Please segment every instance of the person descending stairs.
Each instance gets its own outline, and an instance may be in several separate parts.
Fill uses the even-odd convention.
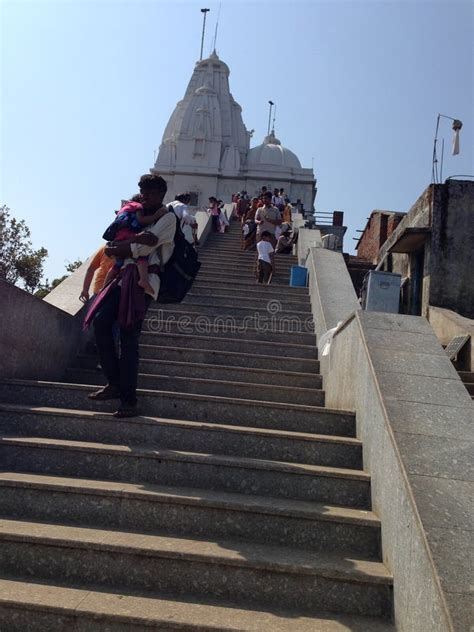
[[[232,222],[228,234],[212,236],[200,251],[202,267],[191,291],[181,305],[153,305],[148,313],[140,348],[140,418],[113,419],[113,403],[90,401],[86,395],[103,382],[94,357],[80,353],[60,383],[6,379],[0,381],[1,464],[0,481],[0,631],[5,632],[196,630],[367,632],[392,632],[392,576],[381,560],[381,524],[371,507],[370,477],[362,468],[362,445],[356,437],[356,416],[350,411],[326,409],[307,289],[288,287],[290,268],[297,260],[291,255],[278,256],[271,285],[263,287],[254,282],[255,253],[239,249],[240,227]]]

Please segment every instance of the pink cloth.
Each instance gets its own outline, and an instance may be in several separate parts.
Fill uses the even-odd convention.
[[[134,214],[138,212],[143,210],[143,206],[137,202],[128,202],[123,205],[121,209],[117,213],[117,217],[123,213],[127,213]],[[119,229],[116,234],[115,241],[123,241],[132,238],[137,233],[128,227],[124,227]]]
[[[144,318],[146,311],[146,307],[144,290],[138,284],[139,277],[137,267],[133,264],[129,264],[106,286],[96,296],[88,309],[82,329],[87,330],[91,325],[95,316],[103,301],[114,287],[115,288],[121,280],[121,291],[118,318],[118,322],[121,329],[129,329],[138,321]]]

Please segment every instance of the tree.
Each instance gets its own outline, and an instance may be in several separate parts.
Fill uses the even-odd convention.
[[[34,250],[31,241],[31,232],[24,220],[17,220],[10,215],[10,209],[4,204],[0,209],[0,277],[13,284],[17,284],[20,279],[24,282],[25,289],[32,292],[39,286],[43,271],[44,262],[49,252],[44,248]]]
[[[37,290],[34,293],[36,297],[43,298],[48,294],[71,274],[77,270],[83,263],[80,259],[77,259],[73,262],[67,262],[65,265],[66,271],[70,274],[66,274],[58,278],[53,279],[50,283],[48,279],[43,283],[39,285]]]

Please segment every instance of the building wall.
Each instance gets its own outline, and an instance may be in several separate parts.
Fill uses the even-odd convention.
[[[386,211],[373,211],[360,239],[357,248],[357,256],[362,259],[375,264],[378,258],[380,248],[386,240],[394,231],[405,214],[397,213],[393,213]]]
[[[468,318],[474,318],[474,276],[473,271],[474,227],[474,182],[457,180],[450,180],[442,184],[431,184],[417,200],[408,213],[380,249],[377,268],[400,273],[407,281],[402,294],[403,298],[402,311],[406,313],[413,313],[409,298],[411,280],[416,253],[397,253],[389,254],[389,250],[395,243],[406,228],[431,228],[431,233],[427,237],[423,249],[423,281],[421,315],[426,316],[430,305],[450,309]]]
[[[451,180],[442,185],[433,207],[431,250],[431,281],[429,297],[430,305],[451,309],[468,318],[474,319],[474,182]]]
[[[209,197],[214,196],[226,202],[230,202],[232,193],[246,190],[251,197],[260,192],[262,186],[266,186],[272,190],[276,187],[283,188],[290,199],[294,202],[299,198],[307,210],[313,208],[315,190],[314,181],[308,183],[292,182],[284,173],[280,179],[274,173],[269,173],[268,177],[224,177],[216,175],[191,172],[187,173],[168,173],[164,170],[151,169],[152,173],[158,173],[167,181],[168,191],[164,202],[171,202],[177,194],[189,191],[198,193],[198,207],[207,206]]]

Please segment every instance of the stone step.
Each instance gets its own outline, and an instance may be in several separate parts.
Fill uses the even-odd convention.
[[[355,437],[355,416],[353,412],[319,407],[209,396],[139,389],[138,394],[140,409],[143,415],[158,416],[171,419],[186,420],[230,425],[274,429],[351,437]],[[0,399],[3,403],[94,411],[111,412],[117,408],[117,401],[99,402],[88,399],[87,395],[95,390],[92,386],[66,383],[0,378]]]
[[[291,387],[229,381],[222,379],[212,379],[204,377],[195,377],[169,376],[162,374],[138,373],[138,386],[143,389],[160,390],[182,393],[191,393],[205,395],[231,397],[242,399],[247,399],[319,406],[324,406],[325,400],[324,391],[316,389],[296,387]],[[96,370],[80,369],[67,369],[67,381],[80,384],[104,385],[108,382],[103,375]]]
[[[341,468],[246,458],[238,456],[218,455],[162,449],[151,446],[133,446],[35,437],[5,436],[0,438],[0,453],[3,470],[63,476],[100,479],[147,484],[157,484],[183,487],[202,488],[219,491],[305,500],[370,510],[370,478],[364,471]]]
[[[204,283],[208,285],[215,283],[219,283],[231,287],[237,287],[243,285],[255,288],[269,288],[269,293],[273,290],[281,295],[281,292],[289,292],[294,289],[289,284],[289,276],[284,278],[279,275],[272,278],[271,286],[257,285],[255,275],[250,274],[239,275],[241,276],[219,274],[219,277],[212,273],[200,272],[196,278],[196,283]],[[306,287],[302,288],[296,288],[303,291],[299,293],[307,293],[308,291]]]
[[[212,250],[207,251],[202,251],[199,255],[199,260],[204,264],[210,264],[219,267],[222,262],[234,265],[237,267],[244,266],[250,266],[254,265],[257,255],[257,251],[240,251],[234,254],[227,253],[225,254],[220,254]],[[277,266],[285,267],[289,268],[294,265],[298,265],[298,260],[296,256],[290,258],[286,255],[281,255],[275,254],[275,262]]]
[[[74,588],[9,579],[0,579],[0,629],[10,632],[26,632],[35,630],[45,632],[63,632],[67,630],[94,632],[143,632],[147,630],[180,630],[184,632],[260,632],[267,630],[273,632],[287,632],[292,629],[301,632],[348,632],[395,632],[395,628],[388,622],[370,617],[360,617],[352,615],[331,615],[327,613],[306,617],[294,611],[285,612],[277,609],[242,609],[234,604],[225,605],[199,602],[194,599],[186,601],[183,596],[173,598],[130,595],[101,590],[95,591],[89,586],[82,588]]]
[[[186,306],[191,305],[212,305],[216,307],[225,306],[229,306],[243,308],[247,306],[252,309],[264,310],[272,314],[283,312],[287,313],[293,312],[299,315],[305,311],[308,317],[311,312],[311,306],[309,300],[294,302],[283,296],[279,298],[265,296],[265,291],[261,292],[260,295],[251,295],[247,296],[233,295],[232,290],[229,288],[227,295],[215,295],[212,290],[193,292],[189,293],[181,304]]]
[[[474,383],[474,372],[466,371],[458,371],[458,373],[461,379],[464,383]]]
[[[3,519],[0,523],[0,553],[3,574],[26,579],[54,580],[58,575],[72,584],[79,583],[109,589],[175,593],[204,598],[210,594],[254,605],[287,608],[297,603],[299,611],[311,614],[324,610],[340,613],[390,617],[392,578],[382,563],[355,559],[343,559],[335,555],[245,543],[229,540],[218,543],[162,536],[127,533]]]
[[[226,252],[232,255],[233,254],[248,253],[252,251],[245,251],[241,250],[241,232],[238,232],[233,239],[228,240],[219,242],[213,240],[209,240],[206,244],[201,250],[201,252],[208,252],[217,253]]]
[[[144,359],[151,359],[186,362],[226,366],[231,366],[270,369],[276,365],[275,355],[268,355],[236,352],[217,349],[213,350],[207,349],[182,348],[173,346],[139,344],[140,357]],[[280,360],[279,369],[290,373],[294,371],[298,372],[319,374],[319,363],[318,359],[287,357]]]
[[[214,274],[200,273],[196,278],[193,288],[203,285],[214,287],[220,287],[231,288],[239,291],[242,289],[252,289],[261,292],[264,290],[269,295],[278,294],[279,297],[283,291],[287,297],[302,296],[308,296],[308,289],[305,287],[292,287],[286,282],[282,284],[277,282],[273,283],[269,286],[257,286],[253,277],[247,277],[239,280],[233,279],[229,280],[224,275],[218,276]]]
[[[141,358],[140,363],[140,373],[171,376],[190,377],[240,382],[264,385],[277,385],[289,387],[297,387],[313,389],[322,389],[322,377],[317,374],[293,372],[287,372],[279,370],[206,364],[149,359]],[[90,355],[80,355],[75,362],[75,367],[92,370],[102,373],[97,368],[98,357]]]
[[[199,303],[186,301],[179,304],[154,306],[148,309],[149,318],[161,313],[177,316],[191,313],[209,317],[213,319],[233,318],[237,321],[247,319],[251,322],[255,319],[271,324],[272,320],[277,324],[281,320],[290,324],[294,322],[299,326],[307,326],[314,321],[312,315],[304,305],[302,309],[286,309],[280,300],[272,298],[268,301],[264,299],[257,304],[236,304],[232,301],[229,303],[221,302],[217,297],[216,301],[212,296],[207,296],[208,301]]]
[[[469,394],[474,395],[474,383],[472,382],[464,382],[464,386],[465,386],[469,393]]]
[[[89,527],[107,527],[111,529],[220,540],[226,538],[329,552],[375,560],[380,560],[380,521],[371,511],[286,499],[280,499],[197,489],[138,484],[11,472],[1,472],[0,477],[0,517],[12,519],[59,522],[63,524],[78,524]]]
[[[252,264],[257,259],[257,250],[247,251],[231,249],[204,248],[199,253],[199,259],[201,262],[208,261],[218,265],[221,263],[228,263],[240,265]],[[297,265],[297,256],[280,254],[277,253],[273,256],[276,263],[285,266]]]
[[[273,331],[270,327],[264,331],[247,323],[241,324],[234,322],[213,323],[208,319],[196,319],[183,322],[181,318],[167,318],[165,323],[164,318],[155,317],[151,319],[144,319],[143,332],[160,333],[169,333],[173,335],[181,335],[185,334],[211,337],[215,339],[224,338],[240,338],[242,342],[251,341],[260,341],[268,344],[275,343],[287,343],[315,346],[316,338],[314,331],[307,333],[296,331],[284,331],[283,323],[280,328],[277,323]]]
[[[242,427],[226,425],[148,417],[117,420],[111,414],[69,409],[4,405],[0,406],[0,429],[3,434],[80,441],[155,446],[164,449],[174,449],[195,452],[208,453],[296,463],[300,462],[309,464],[340,468],[362,469],[362,447],[359,439],[344,437]]]
[[[314,338],[311,344],[297,344],[291,341],[268,342],[264,340],[248,340],[237,335],[217,338],[211,332],[207,334],[186,333],[182,332],[174,334],[165,332],[155,332],[143,331],[140,340],[143,344],[151,344],[159,346],[208,350],[231,351],[245,353],[252,353],[256,355],[271,355],[283,359],[282,364],[284,364],[284,358],[291,357],[317,359],[317,349]]]
[[[271,285],[267,286],[263,289],[254,283],[244,287],[236,287],[230,284],[226,286],[224,285],[214,285],[214,286],[196,282],[193,286],[191,291],[187,296],[204,294],[206,295],[210,294],[214,296],[227,296],[240,297],[250,299],[253,297],[261,298],[264,290],[267,301],[270,294],[272,298],[276,298],[286,303],[307,305],[310,301],[309,295],[305,294],[298,294],[288,293],[283,296],[281,290],[275,290]]]
[[[177,323],[180,330],[185,331],[192,325],[211,331],[217,328],[224,328],[230,332],[237,333],[245,337],[247,329],[260,331],[261,338],[267,339],[267,332],[278,333],[286,337],[286,333],[295,333],[314,334],[314,321],[312,315],[308,313],[286,312],[271,313],[271,311],[255,310],[247,308],[240,309],[236,307],[220,307],[198,305],[197,306],[182,304],[178,306],[165,305],[150,308],[147,313],[147,328],[153,331],[168,331],[172,323]]]
[[[217,270],[219,275],[231,282],[234,281],[246,281],[244,280],[252,281],[256,285],[256,270],[254,269],[243,270],[232,266],[228,266],[223,264],[218,267],[204,264],[196,277],[200,279],[205,276],[210,276],[215,275]],[[289,285],[290,275],[290,270],[275,269],[275,270],[272,276],[272,284],[274,280],[282,285]]]
[[[238,258],[226,256],[200,256],[199,259],[202,265],[202,269],[211,269],[211,271],[225,269],[246,272],[251,272],[255,270],[257,259],[256,252],[250,257]],[[296,261],[289,261],[280,257],[276,256],[274,260],[275,269],[284,272],[290,272],[292,266],[297,265]]]

